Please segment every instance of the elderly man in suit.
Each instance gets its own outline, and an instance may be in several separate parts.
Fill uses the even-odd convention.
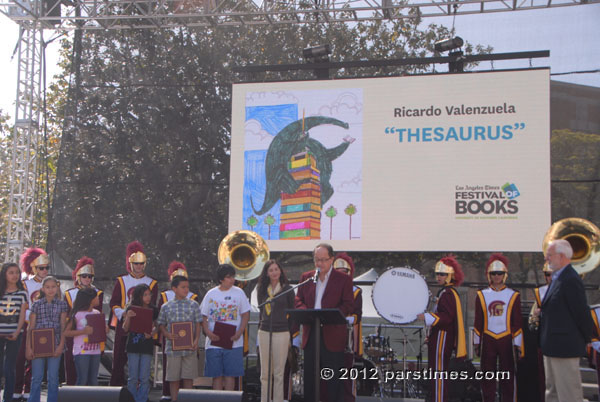
[[[313,257],[316,269],[302,274],[301,282],[316,276],[316,281],[307,284],[299,288],[295,301],[296,309],[313,309],[338,308],[345,317],[353,312],[354,301],[351,277],[332,268],[334,259],[334,252],[330,245],[322,243],[313,250]],[[344,366],[344,352],[347,341],[347,329],[345,324],[341,325],[325,325],[321,328],[320,351],[320,368],[328,367],[334,370],[334,378],[327,382],[327,401],[332,402],[344,402],[344,389],[339,378],[340,371]],[[315,347],[315,330],[309,325],[303,325],[302,346],[304,350],[304,393],[306,402],[318,402],[313,400],[315,385],[315,363],[314,359]]]
[[[590,340],[593,326],[582,280],[570,264],[573,253],[571,245],[565,240],[560,239],[550,243],[546,252],[545,259],[552,270],[552,281],[542,301],[540,317],[540,344],[543,355],[546,378],[546,391],[545,398],[546,402],[554,402],[583,401],[583,395],[579,363],[581,357],[586,355],[586,345]]]

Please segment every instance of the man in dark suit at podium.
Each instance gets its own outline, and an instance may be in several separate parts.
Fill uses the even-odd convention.
[[[295,301],[295,308],[300,309],[338,308],[344,316],[351,314],[353,307],[352,278],[332,268],[334,257],[334,251],[329,244],[322,243],[316,246],[312,253],[316,269],[304,273],[301,277],[301,282],[311,278],[316,279],[299,288]],[[340,369],[344,367],[344,351],[347,344],[347,329],[345,324],[341,325],[323,325],[321,329],[320,350],[320,369],[327,368],[333,370],[334,375],[332,379],[327,378],[327,401],[332,402],[344,402],[344,391],[341,380],[339,380]],[[302,346],[304,350],[304,394],[306,402],[314,402],[315,378],[315,340],[314,329],[309,325],[303,325],[302,336]]]
[[[546,251],[545,258],[553,272],[552,280],[542,302],[540,320],[540,344],[544,359],[544,367],[546,375],[546,391],[545,398],[546,402],[563,401],[583,401],[583,396],[579,364],[580,357],[586,356],[586,344],[590,341],[593,325],[586,298],[583,283],[581,279],[570,263],[573,253],[571,245],[565,240],[556,240],[550,243]]]

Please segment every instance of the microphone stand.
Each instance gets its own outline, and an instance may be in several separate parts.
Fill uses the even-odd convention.
[[[419,352],[417,356],[417,371],[421,372],[421,366],[423,357],[422,352],[423,354],[423,343],[422,338],[423,328],[418,328],[413,334],[414,336],[417,332],[419,335]],[[420,382],[418,383],[417,384],[420,392],[424,391],[421,388],[421,382]]]
[[[259,310],[269,304],[271,305],[271,312],[269,315],[269,338],[268,361],[268,375],[267,373],[268,380],[267,389],[268,387],[267,398],[267,402],[271,402],[272,400],[271,377],[272,379],[272,333],[273,335],[272,326],[272,320],[274,309],[273,302],[274,302],[281,297],[286,294],[293,291],[298,288],[308,283],[313,281],[313,276],[300,283],[287,289],[287,290],[280,292],[262,303],[258,305]]]

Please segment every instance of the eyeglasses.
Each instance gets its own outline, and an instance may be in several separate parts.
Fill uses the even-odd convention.
[[[543,276],[547,277],[551,277],[552,275],[552,273],[547,272],[543,274],[545,275]]]
[[[83,278],[92,278],[95,276],[91,274],[81,274],[80,277]]]
[[[144,265],[144,263],[140,263],[134,262],[131,264],[136,265]]]
[[[329,257],[327,258],[319,258],[321,259],[315,258],[314,261],[316,263],[322,263],[326,262],[334,257]]]
[[[48,266],[40,266],[36,267],[36,270],[40,271],[41,270],[48,270],[51,268]]]
[[[490,272],[490,275],[497,276],[503,275],[506,273],[502,272]]]
[[[447,273],[436,273],[436,276],[444,276],[444,277],[448,275]]]
[[[345,268],[337,268],[336,270],[340,272],[347,273],[351,272],[350,271],[349,269]]]

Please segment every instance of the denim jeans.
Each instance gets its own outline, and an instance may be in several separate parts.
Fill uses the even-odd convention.
[[[127,386],[128,389],[133,396],[136,402],[145,402],[148,400],[149,388],[150,386],[149,381],[151,366],[152,354],[127,353],[128,363],[129,376]]]
[[[3,402],[11,402],[12,400],[14,390],[16,370],[16,360],[22,338],[21,333],[15,341],[11,341],[4,337],[0,338],[0,353],[2,356],[1,363],[2,361],[3,373],[5,380]]]
[[[46,371],[48,387],[48,393],[47,402],[58,402],[57,393],[58,395],[58,380],[60,360],[60,356],[58,357],[34,358],[31,363],[32,371],[32,375],[30,395],[27,402],[40,402],[41,388],[41,384],[44,376],[44,372]]]
[[[93,386],[98,385],[98,375],[100,360],[100,354],[80,354],[74,356],[74,362],[77,376],[75,385],[84,385]]]

